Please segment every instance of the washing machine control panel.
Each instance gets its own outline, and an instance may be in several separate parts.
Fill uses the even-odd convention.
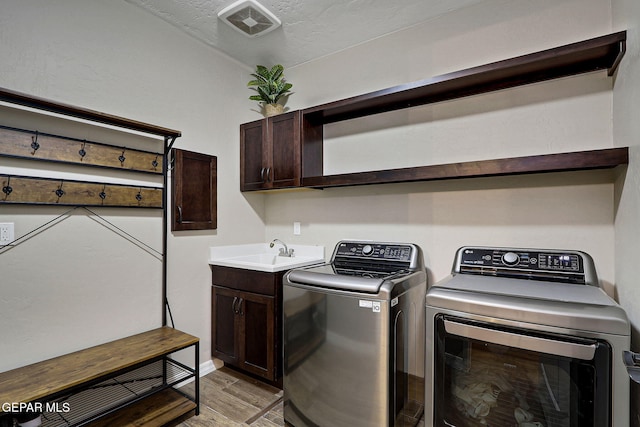
[[[537,250],[506,248],[480,248],[466,247],[460,249],[458,261],[460,266],[499,268],[509,268],[521,270],[540,271],[547,271],[576,274],[584,273],[584,263],[582,253],[574,251]]]
[[[403,261],[407,262],[411,261],[413,253],[413,247],[409,245],[385,243],[361,242],[341,242],[337,247],[334,257],[363,258],[371,258],[383,261]]]

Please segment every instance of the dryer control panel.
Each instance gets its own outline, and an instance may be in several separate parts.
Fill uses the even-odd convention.
[[[591,284],[598,286],[597,278],[591,257],[586,253],[579,251],[569,251],[535,249],[476,247],[463,247],[458,250],[454,266],[453,273],[475,274],[529,279],[559,281],[570,283]]]

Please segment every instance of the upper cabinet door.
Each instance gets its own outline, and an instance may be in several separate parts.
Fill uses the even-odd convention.
[[[240,170],[241,190],[254,190],[263,188],[267,182],[266,177],[266,169],[265,164],[269,163],[267,145],[267,120],[259,120],[253,122],[247,123],[240,126],[240,142],[241,140],[240,155],[241,166]]]
[[[259,190],[277,188],[295,187],[301,185],[301,172],[300,111],[295,111],[240,125],[240,140],[241,148],[240,152],[241,170],[241,191]]]
[[[271,117],[267,119],[268,123],[268,130],[270,142],[270,147],[271,168],[268,176],[272,188],[289,187],[300,186],[301,167],[300,158],[300,114],[298,110],[293,112]]]
[[[217,157],[173,148],[172,153],[174,164],[172,175],[172,231],[217,229]]]

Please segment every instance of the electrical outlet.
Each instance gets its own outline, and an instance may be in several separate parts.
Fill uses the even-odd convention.
[[[0,223],[0,245],[6,245],[11,244],[15,240],[14,227],[14,223]]]
[[[300,222],[294,222],[293,225],[293,234],[296,235],[300,235],[301,233],[301,226]]]

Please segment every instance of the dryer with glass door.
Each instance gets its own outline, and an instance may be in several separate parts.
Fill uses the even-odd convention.
[[[457,251],[452,274],[429,289],[426,296],[425,426],[450,427],[629,427],[629,380],[622,358],[622,353],[630,347],[630,325],[624,310],[600,288],[593,259],[582,251],[563,250],[475,247],[463,247]]]

